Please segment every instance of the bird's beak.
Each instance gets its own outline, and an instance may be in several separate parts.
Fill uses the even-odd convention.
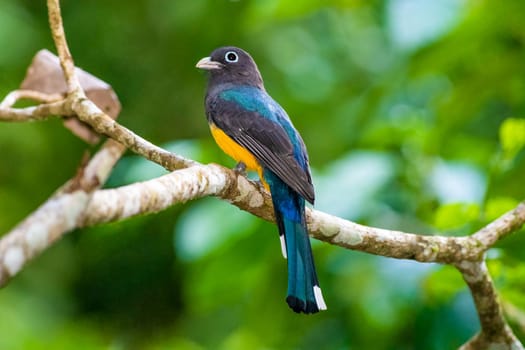
[[[208,70],[212,70],[221,69],[223,66],[223,64],[219,62],[211,60],[211,57],[205,57],[198,61],[196,65],[196,67],[201,69]]]

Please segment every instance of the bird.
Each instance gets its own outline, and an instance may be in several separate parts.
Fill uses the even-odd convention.
[[[271,195],[275,217],[280,237],[282,253],[287,260],[288,274],[288,286],[286,302],[294,312],[309,314],[316,313],[327,308],[319,285],[305,219],[305,201],[314,203],[315,195],[309,165],[308,155],[304,142],[285,111],[265,90],[262,77],[254,60],[246,51],[234,46],[226,46],[215,49],[210,55],[199,60],[195,67],[209,72],[205,101],[205,111],[213,138],[221,150],[238,162],[236,169],[257,171],[261,182]]]

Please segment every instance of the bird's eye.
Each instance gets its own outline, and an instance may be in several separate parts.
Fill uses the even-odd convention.
[[[238,56],[236,52],[232,51],[228,51],[227,53],[226,51],[225,58],[226,62],[233,63],[238,62],[239,57]]]

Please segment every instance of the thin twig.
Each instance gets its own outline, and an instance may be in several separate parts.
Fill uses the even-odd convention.
[[[63,100],[55,102],[47,103],[24,108],[0,108],[0,121],[13,122],[21,122],[43,120],[59,116],[72,116],[73,112],[68,108],[68,104],[66,100]]]
[[[185,168],[200,164],[197,162],[183,157],[167,151],[151,143],[120,124],[104,113],[89,99],[75,95],[70,95],[66,100],[29,107],[23,108],[0,108],[0,121],[13,122],[21,122],[43,120],[59,116],[75,116],[79,119],[92,127],[95,131],[112,139],[124,145],[132,151],[160,165],[170,171]]]
[[[86,98],[82,98],[74,101],[71,107],[72,111],[77,115],[80,120],[90,125],[93,129],[99,133],[107,136],[121,143],[127,147],[132,151],[160,165],[166,169],[171,171],[197,165],[197,162],[169,152],[157,146],[137,135],[114,120],[100,110],[93,102]]]
[[[64,74],[68,88],[68,94],[79,93],[82,91],[79,81],[75,73],[75,65],[68,46],[63,25],[59,0],[47,0],[48,13],[51,32]]]
[[[8,94],[0,104],[0,109],[10,108],[18,101],[22,99],[27,99],[32,100],[39,103],[49,103],[56,102],[65,98],[60,94],[48,94],[37,91],[21,89],[12,91]]]
[[[483,252],[490,248],[497,242],[509,234],[518,230],[523,226],[525,219],[525,202],[522,202],[515,208],[489,224],[471,236],[473,239],[479,242],[479,251]]]

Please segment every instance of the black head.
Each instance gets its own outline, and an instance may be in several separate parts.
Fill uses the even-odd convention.
[[[263,89],[263,81],[256,64],[250,55],[245,51],[239,48],[231,46],[221,47],[213,51],[210,56],[202,59],[197,63],[196,67],[210,72],[210,84],[216,84],[229,83],[255,86]]]

